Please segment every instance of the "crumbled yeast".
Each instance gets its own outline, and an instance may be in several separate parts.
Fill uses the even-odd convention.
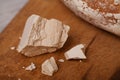
[[[59,59],[58,61],[60,62],[64,62],[64,59]]]
[[[15,48],[14,46],[9,48],[12,50],[16,49]]]
[[[30,65],[25,68],[25,70],[31,71],[35,69],[36,67],[34,63],[32,62]]]

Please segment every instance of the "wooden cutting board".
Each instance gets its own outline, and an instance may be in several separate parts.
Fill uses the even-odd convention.
[[[75,15],[59,0],[30,0],[29,2],[20,12],[0,35],[0,80],[18,80],[19,77],[22,80],[120,80],[120,37],[118,37],[112,34],[105,31],[99,29],[79,18]],[[11,50],[10,47],[14,46],[17,47],[19,42],[19,38],[22,34],[26,20],[31,14],[37,14],[43,17],[45,17],[49,19],[51,18],[55,18],[62,21],[62,22],[71,26],[71,31],[70,29],[69,37],[63,48],[53,53],[45,54],[38,56],[30,58],[24,56],[19,53],[15,50]],[[87,60],[82,60],[82,63],[78,60],[71,60],[69,61],[65,60],[64,53],[71,48],[76,45],[81,43],[86,45],[86,49],[85,54],[87,56]],[[47,59],[51,57],[52,55],[56,60],[59,68],[58,72],[57,72],[51,77],[41,74],[41,64]],[[37,68],[35,70],[31,71],[27,71],[21,67],[25,66],[24,67],[28,66],[32,62],[35,64]],[[63,59],[66,61],[63,63],[58,62],[58,59]]]

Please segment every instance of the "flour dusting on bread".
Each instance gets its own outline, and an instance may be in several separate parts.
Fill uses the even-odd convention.
[[[89,0],[63,0],[64,4],[68,7],[77,15],[90,23],[100,28],[113,33],[120,36],[120,4],[119,6],[120,1],[119,3],[120,0],[115,0],[112,2],[105,0],[91,0],[93,1]],[[116,3],[118,4],[116,7]]]

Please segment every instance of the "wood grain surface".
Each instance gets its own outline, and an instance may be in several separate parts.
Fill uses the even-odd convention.
[[[0,35],[0,80],[18,80],[19,77],[22,80],[120,80],[120,38],[112,34],[99,29],[81,19],[76,16],[59,0],[30,0],[29,2],[20,12]],[[71,26],[71,29],[69,33],[69,37],[63,48],[53,53],[45,54],[38,56],[30,58],[24,56],[19,53],[15,50],[11,50],[10,47],[14,46],[17,47],[19,42],[19,38],[22,34],[26,20],[31,14],[37,14],[43,17],[45,17],[49,19],[51,18],[55,18],[62,21],[62,22]],[[85,55],[87,56],[87,60],[82,60],[82,63],[78,60],[73,60],[67,61],[66,59],[64,63],[62,63],[58,62],[58,59],[65,59],[64,54],[65,52],[74,46],[81,43],[86,44],[86,48]],[[57,72],[51,77],[41,74],[41,64],[47,59],[51,57],[52,55],[56,60],[59,68],[58,72]],[[30,65],[31,61],[35,64],[37,68],[35,70],[31,71],[24,71],[26,70],[21,67]]]

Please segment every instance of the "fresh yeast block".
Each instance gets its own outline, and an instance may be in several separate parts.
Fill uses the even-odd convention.
[[[58,67],[54,58],[55,57],[50,57],[52,58],[45,60],[47,61],[44,61],[41,67],[42,67],[42,72],[41,70],[42,74],[44,74],[50,76],[52,76],[54,72],[57,72],[58,71]]]
[[[25,26],[20,42],[18,46],[17,51],[20,52],[26,56],[30,57],[46,53],[50,53],[56,51],[58,49],[62,48],[68,37],[68,33],[70,29],[70,27],[69,26],[64,24],[60,21],[55,19],[49,19],[49,20],[45,18],[43,18],[38,15],[31,15],[27,20]]]
[[[74,47],[69,50],[64,54],[66,59],[68,60],[73,59],[86,59],[86,57],[82,49],[84,48],[84,45],[82,44],[80,44]]]

